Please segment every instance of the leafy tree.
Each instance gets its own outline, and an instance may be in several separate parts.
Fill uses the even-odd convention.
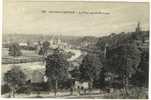
[[[48,41],[44,41],[46,42],[43,42],[41,48],[40,46],[39,55],[42,55],[43,57],[43,64],[45,60],[45,58],[48,54],[48,51],[50,43]]]
[[[98,81],[99,79],[99,88],[101,89],[105,87],[106,86],[105,79],[106,76],[105,75],[106,71],[104,70],[104,66],[101,70],[99,77]]]
[[[140,86],[144,86],[148,87],[149,72],[149,50],[143,50],[141,54],[141,61],[138,67],[138,69],[136,73],[136,75],[135,73],[131,79],[131,80],[134,85]]]
[[[101,69],[103,66],[103,65],[100,61],[99,57],[95,54],[89,54],[85,56],[82,62],[82,64],[81,64],[79,69],[81,74],[81,80],[86,81],[90,81],[90,89],[92,89],[93,83],[95,79],[99,79],[99,74],[100,76]]]
[[[60,49],[55,49],[53,54],[52,55],[48,55],[48,57],[46,59],[46,76],[48,77],[48,81],[54,88],[55,95],[56,95],[58,86],[58,81],[63,81],[67,79],[68,77],[68,73],[67,69],[69,65],[67,61],[67,59],[65,59],[64,55],[58,50]]]
[[[20,47],[18,43],[12,43],[11,45],[10,43],[9,50],[9,55],[14,57],[21,56],[22,53],[21,52]]]
[[[135,32],[125,33],[123,32],[119,34],[110,36],[101,37],[96,44],[98,51],[100,51],[98,55],[100,55],[100,59],[103,60],[103,64],[105,69],[107,72],[108,73],[114,74],[119,76],[118,79],[121,80],[120,84],[123,81],[122,87],[124,84],[124,89],[129,83],[129,79],[132,79],[134,83],[135,80],[133,79],[141,80],[145,79],[147,83],[148,78],[148,74],[147,69],[148,71],[148,59],[145,58],[141,56],[141,53],[139,48],[137,44],[141,42],[145,43],[145,39],[148,39],[149,33],[149,31],[142,31],[140,32]],[[106,54],[107,54],[106,57],[103,58],[104,51],[106,50],[105,47],[106,44],[109,44],[108,47]],[[115,75],[111,75],[113,79],[114,76]],[[139,81],[138,83],[143,83]],[[130,77],[133,75],[133,78]],[[115,79],[112,80],[115,81]]]
[[[9,93],[10,91],[10,87],[6,84],[5,84],[1,86],[1,94]]]
[[[26,77],[24,73],[20,70],[18,66],[13,66],[13,68],[4,74],[4,80],[9,87],[10,87],[12,94],[13,97],[15,97],[15,92],[18,90],[16,89],[20,89],[18,88],[26,82]]]
[[[48,41],[44,41],[41,48],[40,49],[39,54],[45,56],[46,55],[47,56],[50,43]]]
[[[143,76],[144,82],[143,83],[147,86],[148,86],[149,78],[149,50],[145,51],[142,53],[141,59],[141,62],[139,66],[140,70],[141,69]]]
[[[112,72],[119,75],[119,77],[121,77],[123,85],[124,85],[124,89],[126,93],[127,94],[128,94],[127,91],[127,87],[129,83],[127,82],[129,82],[129,78],[134,74],[135,74],[138,68],[138,66],[141,60],[140,52],[138,48],[136,47],[135,43],[131,44],[129,43],[125,43],[127,44],[122,44],[119,46],[115,48],[109,50],[109,55],[106,60],[106,65],[105,67],[107,71]]]

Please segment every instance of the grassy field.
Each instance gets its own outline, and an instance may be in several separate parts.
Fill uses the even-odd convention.
[[[34,57],[38,57],[39,55],[33,50],[21,50],[22,54],[21,58],[22,57],[32,57],[30,56]],[[6,57],[10,57],[8,54],[8,48],[2,48],[2,58]]]
[[[42,56],[37,54],[35,51],[27,50],[21,50],[22,54],[21,56],[17,57],[13,57],[8,55],[8,48],[2,48],[2,63],[5,64],[20,63],[33,62],[42,61],[43,57]]]

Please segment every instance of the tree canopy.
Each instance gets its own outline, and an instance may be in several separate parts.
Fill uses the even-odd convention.
[[[82,64],[81,63],[80,67],[79,71],[80,70],[82,80],[87,80],[91,81],[95,79],[98,79],[101,71],[101,69],[103,66],[103,64],[102,64],[100,59],[99,58],[96,54],[90,54],[86,55],[83,59]]]
[[[67,71],[69,64],[67,60],[67,58],[66,60],[62,52],[59,51],[59,49],[55,49],[53,54],[52,55],[48,55],[48,57],[46,59],[46,75],[48,78],[48,82],[53,85],[53,89],[55,86],[55,96],[56,94],[56,93],[58,85],[58,81],[63,81],[67,79],[68,79],[68,71]]]
[[[24,84],[24,83],[26,80],[26,76],[21,70],[19,67],[20,66],[12,66],[13,68],[4,74],[4,80],[6,83],[11,85],[12,86]]]
[[[123,70],[125,73],[125,71],[130,75],[134,74],[137,70],[137,68],[140,62],[141,58],[140,54],[141,54],[139,50],[136,46],[131,44],[126,44],[128,45],[122,45],[116,48],[112,49],[107,52],[109,52],[109,56],[106,60],[106,62],[107,66],[105,68],[109,71],[114,72],[120,74],[118,73],[123,73]]]
[[[21,56],[22,55],[19,44],[17,43],[12,43],[11,45],[10,43],[9,50],[9,55],[12,56],[16,57],[17,56]]]
[[[48,41],[44,41],[42,44],[42,47],[40,48],[39,55],[47,55],[50,43]]]
[[[16,90],[20,88],[21,86],[25,84],[26,80],[26,76],[19,68],[19,66],[12,66],[13,68],[4,74],[4,79],[5,83],[9,86],[13,94],[12,94],[14,98]]]

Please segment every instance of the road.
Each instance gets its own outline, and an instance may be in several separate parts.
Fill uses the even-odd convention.
[[[42,93],[38,95],[36,94],[17,94],[16,93],[15,98],[50,98],[65,99],[81,99],[79,98],[83,99],[81,98],[88,99],[103,99],[104,97],[105,96],[110,95],[108,93],[100,94],[99,91],[92,91],[94,92],[89,94],[83,95],[70,95],[70,92],[58,92],[56,97],[55,95],[54,97],[54,93],[53,92],[49,93]],[[7,98],[8,96],[8,94],[6,94],[1,97],[3,97]]]

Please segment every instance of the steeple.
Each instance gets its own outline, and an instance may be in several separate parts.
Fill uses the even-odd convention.
[[[136,32],[140,32],[141,30],[140,26],[140,22],[137,23]]]

